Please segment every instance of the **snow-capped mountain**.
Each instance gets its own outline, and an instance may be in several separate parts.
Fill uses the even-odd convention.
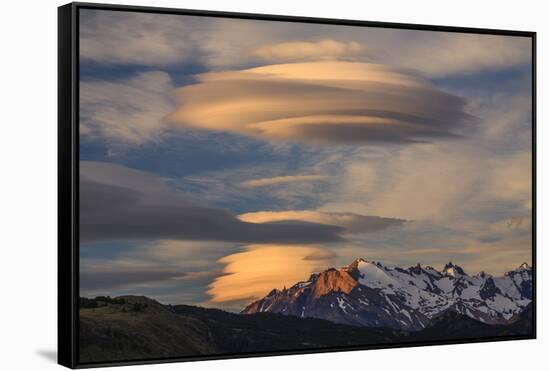
[[[447,311],[451,310],[488,324],[505,324],[532,301],[532,268],[526,263],[500,277],[494,277],[483,272],[471,277],[460,267],[450,262],[440,271],[428,266],[419,265],[405,269],[385,266],[378,262],[370,262],[363,259],[357,259],[348,266],[338,269],[331,268],[320,273],[314,274],[305,282],[299,282],[290,288],[281,290],[274,289],[264,298],[248,305],[242,313],[249,314],[261,312],[271,312],[302,317],[311,317],[324,319],[339,323],[373,327],[386,327],[408,330],[419,330],[425,327],[431,319]]]

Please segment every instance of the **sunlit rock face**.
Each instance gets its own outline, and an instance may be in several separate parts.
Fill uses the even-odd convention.
[[[450,262],[440,271],[428,266],[419,265],[410,268],[388,267],[380,263],[357,259],[348,266],[337,269],[332,268],[317,274],[312,274],[307,281],[297,283],[288,289],[278,290],[274,289],[265,297],[248,305],[242,312],[246,314],[262,312],[270,312],[303,317],[321,318],[344,324],[373,327],[387,327],[405,330],[419,330],[425,328],[432,319],[450,311],[459,313],[488,324],[506,324],[532,301],[532,268],[525,264],[501,277],[493,277],[482,272],[474,276],[468,275],[461,267]]]

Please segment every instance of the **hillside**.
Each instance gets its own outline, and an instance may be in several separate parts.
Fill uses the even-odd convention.
[[[422,331],[408,332],[384,328],[371,328],[343,325],[324,320],[268,313],[245,315],[225,312],[220,310],[183,305],[163,305],[149,298],[136,296],[123,296],[115,298],[101,297],[94,299],[81,298],[80,321],[80,359],[82,363],[207,355],[322,348],[342,346],[362,346],[413,342],[421,340],[454,339],[529,334],[531,330],[531,320],[528,313],[515,317],[510,325],[486,325],[451,311],[431,323]]]
[[[87,300],[87,308],[80,308],[80,356],[81,362],[91,362],[96,361],[167,357],[212,353],[217,351],[212,342],[208,327],[201,321],[191,317],[180,316],[171,311],[166,307],[153,300],[144,297],[130,296],[125,296],[112,300],[105,298],[98,300]]]

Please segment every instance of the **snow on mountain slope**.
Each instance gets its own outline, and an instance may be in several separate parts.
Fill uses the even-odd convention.
[[[532,299],[532,269],[525,263],[515,270],[508,272],[502,277],[493,277],[482,272],[474,276],[470,276],[460,267],[450,262],[440,272],[431,267],[418,265],[407,269],[385,266],[378,262],[370,262],[363,259],[357,259],[348,266],[337,269],[332,268],[320,273],[311,275],[308,281],[300,282],[288,289],[271,291],[266,297],[251,304],[244,309],[242,313],[271,312],[306,317],[320,318],[351,325],[378,327],[389,327],[397,329],[416,330],[424,328],[430,319],[448,310],[452,310],[483,322],[492,324],[505,323],[529,304]]]

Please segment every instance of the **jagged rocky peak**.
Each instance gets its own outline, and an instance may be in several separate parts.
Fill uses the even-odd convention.
[[[420,263],[415,264],[417,265],[408,268],[408,271],[417,275],[418,275],[422,274],[423,270],[423,269]]]
[[[491,278],[492,276],[484,271],[482,271],[480,272],[474,276],[474,278],[478,278],[483,279]]]
[[[362,258],[357,258],[346,267],[344,267],[344,269],[351,270],[357,269],[360,264],[369,263],[366,259]]]
[[[320,274],[318,273],[312,273],[307,281],[310,282],[314,281],[317,277]]]
[[[358,284],[356,278],[344,270],[329,269],[319,274],[312,288],[314,297],[317,298],[332,292],[338,292],[349,293]]]
[[[347,266],[343,266],[342,270],[347,271],[355,280],[359,279],[361,275],[360,268],[361,267],[368,264],[374,264],[374,262],[370,262],[363,258],[357,258],[351,263]]]
[[[282,292],[276,288],[271,291],[270,291],[266,297],[269,298],[274,296]]]
[[[504,274],[507,275],[514,275],[519,274],[523,276],[532,274],[532,268],[528,263],[524,262],[517,268],[506,273]]]
[[[481,287],[479,291],[479,295],[481,299],[485,300],[494,298],[497,294],[503,294],[499,288],[496,285],[492,277],[488,276],[487,278]]]
[[[464,270],[459,266],[454,264],[451,261],[444,266],[442,273],[446,273],[448,275],[455,277],[461,276],[465,276],[466,274]]]

